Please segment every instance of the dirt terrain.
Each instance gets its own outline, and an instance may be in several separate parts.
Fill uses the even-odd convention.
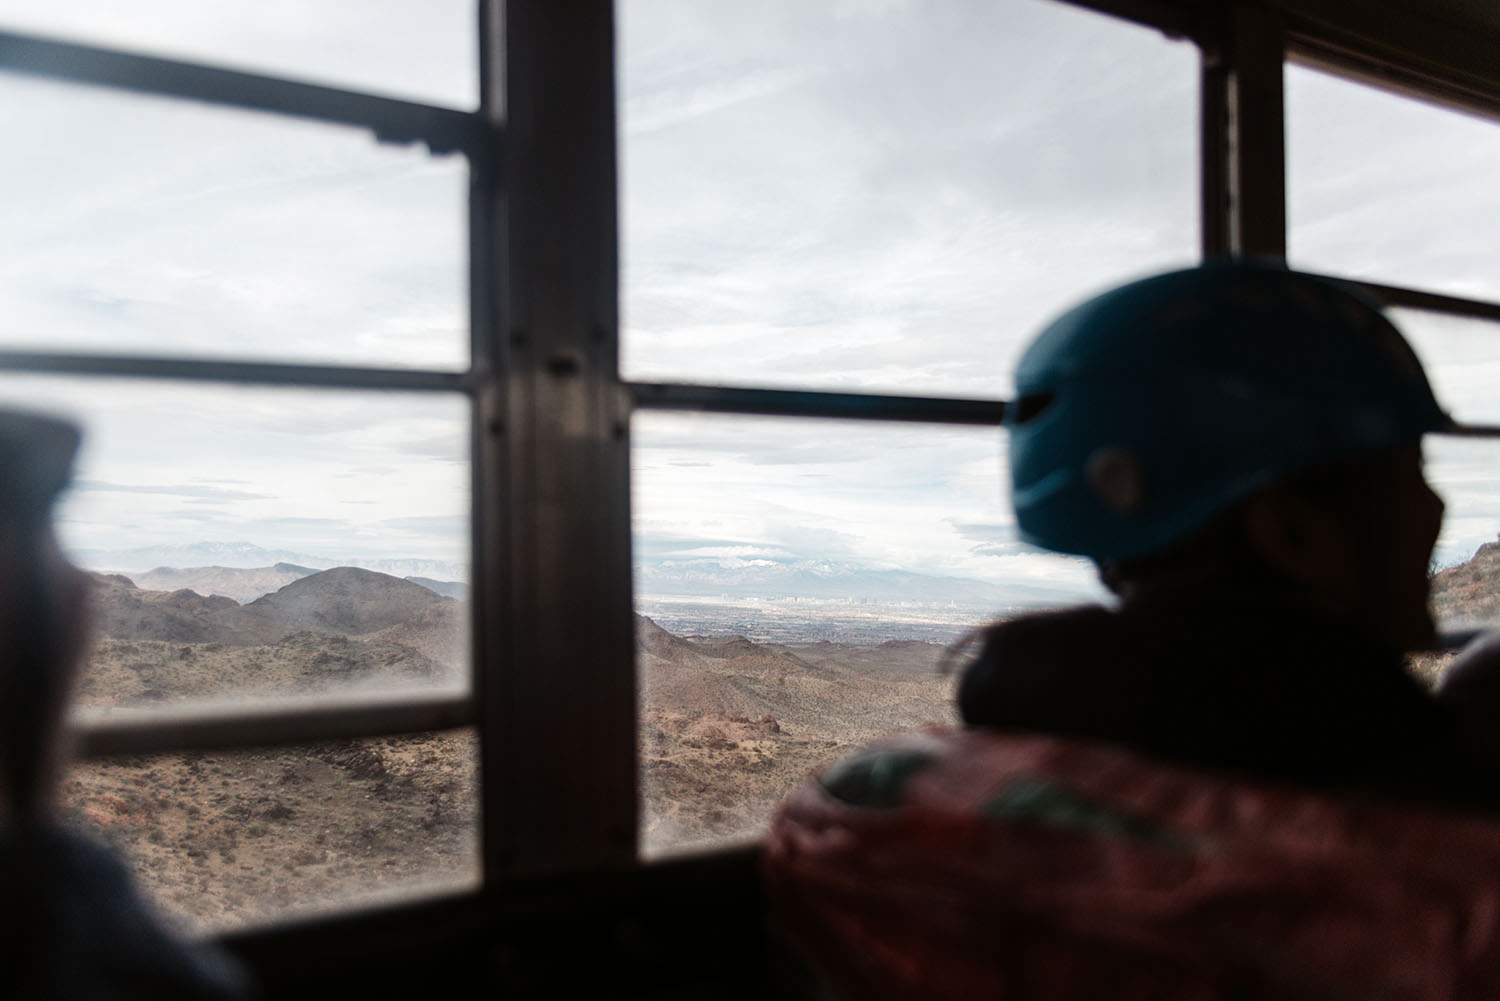
[[[1500,626],[1500,541],[1483,544],[1469,560],[1437,572],[1431,579],[1431,605],[1440,628],[1446,630],[1494,629]],[[1428,684],[1436,684],[1443,670],[1458,651],[1447,652],[1414,655],[1409,659],[1413,673]]]
[[[431,888],[471,885],[476,878],[476,747],[471,733],[460,732],[271,750],[111,759],[75,767],[67,782],[67,801],[78,825],[118,846],[165,911],[184,928],[204,930],[256,923],[275,915]],[[952,721],[953,676],[939,671],[945,648],[926,642],[891,641],[875,645],[758,643],[740,636],[678,636],[637,615],[642,847],[647,854],[663,854],[754,838],[788,788],[856,745],[889,731]],[[94,581],[101,635],[78,695],[88,708],[165,705],[228,695],[273,696],[456,684],[464,675],[466,606],[409,581],[369,571],[342,568],[303,576],[247,604],[185,590],[152,592],[116,575]],[[1500,618],[1500,543],[1491,543],[1465,564],[1442,571],[1434,580],[1434,606],[1447,624]],[[1417,671],[1433,678],[1444,658],[1418,658]]]
[[[75,825],[117,846],[168,917],[187,930],[211,930],[264,921],[270,916],[439,887],[469,886],[477,878],[474,738],[459,732],[276,749],[118,758],[77,765],[65,780],[65,802]],[[420,585],[365,569],[293,572],[288,583],[243,605],[228,596],[149,590],[120,575],[92,575],[96,640],[75,697],[90,711],[161,706],[238,697],[275,697],[458,685],[464,677],[466,608]],[[288,574],[286,567],[238,575],[254,584]],[[170,581],[202,572],[157,570],[152,574]]]
[[[202,932],[258,923],[288,913],[306,913],[326,906],[378,901],[425,890],[462,888],[477,882],[475,748],[471,733],[461,732],[268,750],[115,758],[74,767],[65,784],[65,799],[79,828],[115,846],[129,860],[138,880],[171,922],[186,932]]]
[[[75,766],[64,791],[75,824],[117,846],[170,919],[189,930],[213,930],[425,889],[471,885],[477,878],[476,749],[472,733],[463,732],[277,749],[117,758]],[[786,789],[846,749],[881,732],[948,719],[951,681],[934,670],[943,648],[926,643],[774,645],[733,637],[677,637],[638,616],[643,846],[650,853],[681,850],[755,836]],[[448,686],[463,680],[467,607],[413,582],[365,570],[342,568],[297,576],[279,589],[242,605],[227,596],[147,589],[120,575],[94,576],[98,640],[79,686],[78,703],[92,711],[187,704],[197,700]],[[194,572],[152,571],[174,583]]]
[[[676,637],[637,615],[642,795],[642,849],[650,855],[751,838],[759,833],[779,799],[810,772],[876,735],[933,722],[952,722],[952,678],[937,671],[944,647],[922,642],[889,642],[868,648],[823,642],[805,645],[758,644],[741,637]]]

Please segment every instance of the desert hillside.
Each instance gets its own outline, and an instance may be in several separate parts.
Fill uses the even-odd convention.
[[[931,722],[953,722],[952,679],[937,670],[944,648],[930,643],[892,641],[870,647],[823,642],[793,645],[759,644],[742,637],[677,637],[638,614],[637,633],[644,849],[648,854],[755,836],[783,794],[811,771],[874,736]]]
[[[77,765],[66,778],[65,797],[75,823],[118,847],[169,918],[185,929],[208,930],[235,926],[338,901],[373,900],[427,886],[464,886],[476,877],[475,751],[472,733],[459,732],[276,749],[116,758]],[[138,577],[173,585],[188,579],[237,580],[249,589],[291,578],[242,605],[230,596],[143,587],[123,575],[91,575],[96,637],[76,698],[89,707],[145,706],[238,696],[283,696],[460,683],[466,661],[466,607],[417,583],[351,567],[324,571],[281,565],[225,576],[215,567],[182,572],[163,568]]]
[[[303,694],[353,688],[449,684],[459,683],[466,654],[464,606],[415,583],[359,568],[338,568],[301,575],[272,593],[243,605],[226,596],[206,597],[185,589],[168,592],[144,589],[122,575],[91,575],[97,636],[92,657],[79,685],[79,701],[91,706],[123,706],[231,696]]]
[[[245,569],[217,566],[186,568],[160,567],[141,573],[124,574],[140,589],[153,591],[172,591],[188,589],[207,596],[226,596],[243,605],[303,577],[318,573],[315,569],[284,562],[267,567]]]
[[[92,762],[73,769],[66,790],[77,824],[117,844],[166,911],[186,928],[223,928],[332,902],[368,899],[430,885],[467,885],[476,875],[475,750],[472,733],[460,732],[221,754],[182,754]],[[736,635],[677,635],[637,615],[642,844],[650,854],[754,837],[784,793],[812,771],[878,734],[952,719],[952,677],[938,670],[945,648],[927,642],[893,641],[876,644],[758,642]],[[346,567],[318,572],[282,565],[244,573],[249,588],[290,575],[274,589],[244,602],[174,586],[190,578],[229,580],[205,570],[93,577],[98,634],[93,660],[81,682],[80,701],[92,706],[145,706],[235,695],[268,696],[456,683],[465,676],[467,607],[428,582]],[[1500,620],[1499,541],[1433,578],[1433,606],[1446,625]],[[1444,658],[1424,657],[1415,666],[1432,677]],[[140,586],[146,579],[162,581],[163,590]]]
[[[148,571],[114,574],[125,578],[143,590],[152,591],[192,590],[200,595],[229,597],[241,604],[247,604],[304,577],[319,573],[318,569],[279,561],[272,566],[249,568],[219,566],[215,565],[183,568],[161,566]],[[405,576],[404,580],[417,584],[440,595],[463,601],[467,599],[467,585],[461,582],[441,580],[423,576]]]
[[[186,929],[221,929],[331,902],[364,900],[432,885],[466,885],[476,875],[475,747],[471,733],[462,732],[243,752],[119,758],[74,767],[65,790],[76,823],[117,845],[164,910]],[[643,845],[652,853],[754,836],[782,795],[810,771],[877,733],[950,719],[950,680],[934,670],[943,648],[923,642],[893,642],[872,646],[757,643],[740,636],[677,636],[637,617]],[[229,596],[143,587],[138,581],[232,580],[222,574],[161,568],[145,576],[93,575],[97,640],[78,695],[91,707],[162,705],[229,696],[275,696],[454,683],[463,679],[468,607],[425,582],[346,567],[316,573],[288,565],[242,572],[247,588],[290,575],[275,590],[241,603]]]
[[[1440,620],[1453,627],[1475,627],[1500,622],[1500,540],[1483,544],[1468,561],[1440,571],[1433,576],[1431,593],[1433,607]]]
[[[1500,626],[1500,541],[1482,544],[1470,559],[1437,572],[1431,579],[1431,607],[1441,630],[1456,631]],[[1435,684],[1446,666],[1458,651],[1415,654],[1409,658],[1412,672],[1429,684]]]

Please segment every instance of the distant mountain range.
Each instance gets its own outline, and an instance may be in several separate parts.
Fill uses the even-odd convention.
[[[276,549],[269,549],[245,542],[222,543],[198,542],[180,545],[140,547],[120,550],[91,549],[75,550],[70,553],[75,562],[87,569],[103,572],[142,573],[159,568],[216,567],[234,569],[257,569],[283,564],[313,570],[322,570],[340,566],[354,566],[398,577],[419,576],[445,582],[468,580],[468,569],[465,564],[452,561],[425,559],[340,559]]]
[[[124,574],[140,588],[152,591],[173,591],[189,589],[202,595],[222,595],[244,605],[295,581],[319,572],[315,569],[288,563],[278,563],[270,567],[242,568],[219,566],[180,568],[162,566],[143,573],[132,572]]]
[[[1028,577],[1000,584],[959,577],[927,575],[903,570],[871,570],[828,561],[723,561],[712,558],[638,563],[635,568],[636,592],[643,597],[695,596],[737,599],[773,599],[792,598],[889,606],[946,606],[993,611],[1075,602],[1103,594],[1091,570],[1081,566],[1076,574],[1051,578]]]
[[[1001,583],[899,570],[875,570],[833,561],[726,560],[703,558],[638,561],[635,566],[636,594],[652,600],[686,596],[711,599],[809,600],[893,607],[948,607],[992,612],[1073,602],[1103,596],[1091,570],[1081,564],[1073,571],[1023,576]],[[261,547],[248,543],[201,543],[122,550],[79,550],[72,555],[81,566],[100,572],[125,574],[142,588],[168,590],[188,588],[202,594],[222,594],[244,603],[315,572],[339,566],[353,566],[412,581],[440,594],[465,601],[469,567],[451,561],[420,559],[337,560],[317,555]]]
[[[227,596],[242,604],[249,603],[301,579],[322,572],[316,569],[289,563],[278,563],[269,567],[244,568],[217,566],[181,568],[159,567],[143,573],[131,572],[122,574],[142,589],[164,591],[188,589],[202,595],[216,595]],[[424,577],[408,576],[404,580],[421,586],[434,593],[462,601],[467,600],[468,586],[462,582],[441,580]]]

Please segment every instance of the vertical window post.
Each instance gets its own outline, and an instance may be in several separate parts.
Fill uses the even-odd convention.
[[[488,876],[631,864],[636,856],[635,686],[630,551],[628,406],[617,377],[617,280],[613,28],[610,0],[487,0],[490,24],[504,26],[504,141],[498,141],[498,169],[505,188],[495,216],[504,233],[492,276],[501,304],[492,334],[504,397],[486,393],[485,452],[505,490],[489,496],[501,553],[503,573],[490,569],[481,616],[499,616],[495,635],[503,649],[485,652],[483,691],[485,818],[484,851]]]
[[[1240,3],[1229,8],[1215,36],[1205,43],[1202,83],[1203,249],[1205,257],[1226,255],[1284,258],[1286,253],[1285,154],[1283,72],[1285,37],[1277,15],[1256,5]]]

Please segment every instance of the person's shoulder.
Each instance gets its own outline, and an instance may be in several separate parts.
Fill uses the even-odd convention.
[[[1097,670],[1117,649],[1118,615],[1101,605],[1086,605],[1032,612],[996,622],[982,630],[976,655],[964,668],[957,695],[960,716],[968,723],[978,725],[1013,725],[1026,723],[1033,705],[1054,703],[1055,687]]]
[[[166,997],[207,1001],[232,1001],[250,996],[247,978],[231,959],[210,945],[185,942],[169,932],[148,902],[139,894],[125,866],[104,846],[66,829],[49,825],[35,825],[0,833],[0,890],[7,898],[5,965],[11,976],[24,980],[27,990],[18,995],[42,998],[88,997],[118,1001]]]
[[[1071,651],[1078,646],[1102,642],[1106,644],[1120,617],[1105,606],[1089,604],[1035,611],[996,621],[982,631],[980,650],[975,662],[992,661],[1003,659],[1018,660],[1054,653],[1063,649]]]

